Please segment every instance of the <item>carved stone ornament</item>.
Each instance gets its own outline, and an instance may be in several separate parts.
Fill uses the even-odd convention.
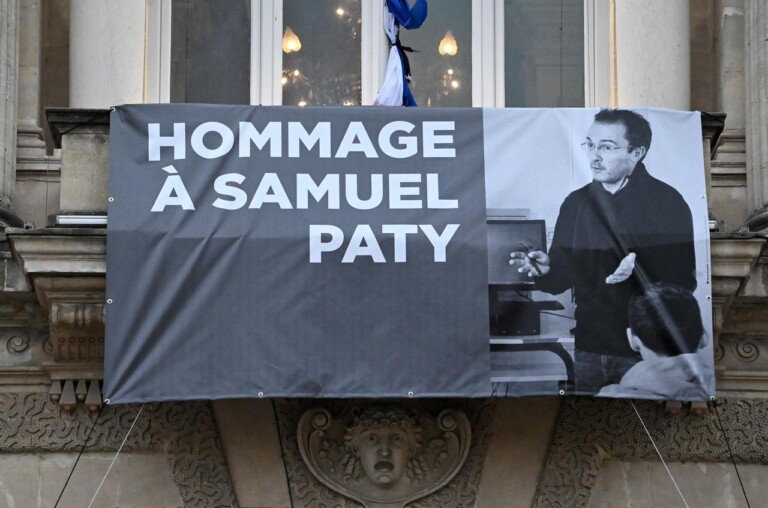
[[[304,412],[298,424],[298,442],[303,460],[314,475],[331,489],[359,502],[368,508],[387,507],[402,507],[408,502],[424,497],[446,485],[461,469],[469,453],[471,432],[469,422],[465,414],[459,410],[446,409],[435,418],[423,410],[413,410],[391,405],[371,405],[366,407],[355,407],[335,419],[327,409],[317,408]]]

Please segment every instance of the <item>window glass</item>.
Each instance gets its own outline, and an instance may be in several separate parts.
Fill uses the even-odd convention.
[[[361,101],[361,13],[360,0],[283,0],[283,67],[281,79],[284,105],[359,105]]]
[[[505,0],[505,105],[509,107],[584,107],[584,9],[583,0]]]
[[[429,0],[428,18],[420,28],[413,30],[401,29],[400,38],[403,46],[412,47],[416,52],[407,54],[410,63],[413,82],[410,88],[418,105],[422,107],[468,107],[472,105],[471,30],[471,0]]]
[[[251,31],[250,0],[173,0],[171,12],[171,102],[231,104],[250,104],[250,49]]]

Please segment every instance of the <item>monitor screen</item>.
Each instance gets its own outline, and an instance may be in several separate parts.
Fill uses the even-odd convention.
[[[509,261],[511,252],[524,250],[526,246],[532,250],[540,250],[546,252],[546,232],[544,220],[522,220],[499,217],[487,217],[489,285],[506,285],[526,289],[534,289],[536,278],[528,277],[526,273],[519,273],[516,267],[510,266]]]

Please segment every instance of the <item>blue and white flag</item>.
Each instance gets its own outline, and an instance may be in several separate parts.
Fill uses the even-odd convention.
[[[410,48],[402,46],[399,37],[399,28],[416,29],[422,25],[427,16],[427,0],[419,0],[411,7],[407,0],[386,0],[387,10],[384,21],[384,30],[390,44],[390,52],[384,81],[373,105],[392,106],[418,106],[407,84],[411,77],[408,59],[404,52],[414,51]]]

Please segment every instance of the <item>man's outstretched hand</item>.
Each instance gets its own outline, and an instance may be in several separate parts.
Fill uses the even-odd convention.
[[[527,273],[528,277],[546,275],[550,270],[550,259],[548,255],[541,251],[534,250],[527,253],[522,251],[515,251],[510,254],[509,264],[518,267],[518,272],[523,273]]]

